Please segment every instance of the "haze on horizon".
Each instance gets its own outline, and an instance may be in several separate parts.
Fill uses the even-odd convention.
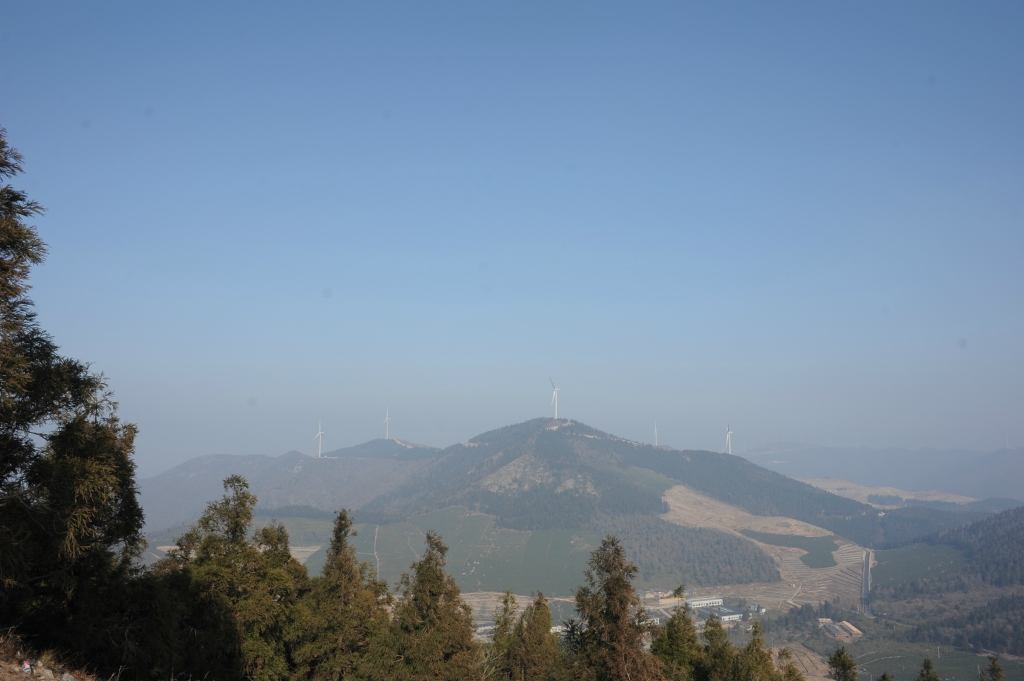
[[[559,414],[630,439],[667,444],[721,451],[728,422],[737,454],[765,440],[986,450],[1024,445],[1024,69],[1021,4],[902,3],[679,6],[516,3],[476,5],[143,6],[15,3],[5,7],[0,122],[27,162],[15,184],[49,209],[36,223],[51,253],[32,279],[39,320],[67,353],[106,373],[125,419],[140,425],[136,457],[144,477],[205,453],[316,453],[312,438],[322,418],[325,451],[383,436],[385,407],[390,409],[392,436],[441,447],[494,428],[550,413],[550,377],[561,387]]]

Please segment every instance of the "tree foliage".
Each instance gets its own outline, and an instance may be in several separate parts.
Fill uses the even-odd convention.
[[[965,613],[959,613],[922,623],[907,635],[909,641],[926,641],[972,649],[997,651],[1017,655],[1024,654],[1024,595],[1010,595],[994,599]]]
[[[943,532],[932,540],[936,543],[949,544],[965,551],[969,560],[964,572],[978,575],[983,581],[996,586],[1014,586],[1024,584],[1024,505],[966,525]]]
[[[1005,681],[1005,674],[998,660],[997,656],[988,656],[989,664],[985,671],[981,672],[979,675],[979,681]]]
[[[598,681],[628,679],[639,681],[661,678],[660,660],[643,652],[644,640],[653,632],[654,627],[632,585],[638,571],[637,567],[626,559],[625,552],[617,538],[609,534],[591,555],[585,575],[586,584],[575,590],[575,601],[579,620],[569,627],[569,644],[575,669],[581,674]]]
[[[857,681],[857,667],[856,662],[851,653],[843,646],[836,650],[827,658],[827,662],[830,672],[830,677],[835,681]]]
[[[470,609],[461,598],[459,590],[453,578],[444,571],[448,548],[436,533],[428,532],[425,539],[426,549],[422,557],[412,565],[412,572],[402,576],[401,594],[396,604],[390,625],[375,638],[357,671],[360,678],[403,681],[417,681],[429,679],[464,680],[483,679],[477,648],[473,641],[474,628]]]
[[[318,681],[339,681],[347,676],[368,648],[372,637],[388,625],[386,608],[390,602],[386,583],[375,580],[368,563],[357,561],[354,547],[347,542],[355,533],[347,510],[342,510],[335,518],[332,539],[327,552],[327,560],[320,576],[311,580],[310,588],[297,603],[293,615],[291,638],[294,649],[295,674],[301,678],[309,678]]]
[[[101,657],[132,646],[130,629],[124,615],[126,591],[121,587],[131,578],[133,562],[145,545],[140,535],[143,517],[136,496],[135,469],[132,457],[136,427],[121,422],[102,376],[91,372],[87,364],[61,355],[53,339],[40,327],[27,294],[30,269],[44,260],[46,249],[35,228],[25,221],[44,212],[40,205],[6,182],[22,172],[23,157],[7,143],[6,130],[0,132],[0,217],[0,547],[0,623],[16,623],[23,634],[43,645],[80,649]]]
[[[555,681],[568,678],[566,660],[557,635],[551,631],[551,613],[543,594],[538,594],[531,604],[518,616],[515,596],[509,591],[503,595],[501,611],[496,615],[495,627],[492,646],[493,660],[488,678],[506,681]]]
[[[186,653],[178,662],[195,676],[212,672],[219,678],[243,677],[257,681],[269,681],[288,678],[291,672],[288,639],[293,611],[307,586],[306,569],[290,556],[287,532],[282,525],[271,525],[250,533],[256,499],[249,491],[248,483],[240,476],[231,476],[224,481],[225,496],[219,501],[211,503],[199,521],[178,540],[176,548],[156,570],[170,587],[185,591],[179,595],[188,606],[177,628],[183,643],[192,639]]]

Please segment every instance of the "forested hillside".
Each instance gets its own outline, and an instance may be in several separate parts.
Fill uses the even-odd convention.
[[[958,613],[917,627],[908,637],[911,641],[926,641],[972,649],[979,651],[985,650],[1024,656],[1024,595],[1011,595],[992,600],[963,614]]]
[[[590,524],[596,533],[602,536],[610,534],[619,537],[627,555],[638,565],[640,578],[648,583],[659,576],[696,586],[778,581],[780,576],[774,561],[755,545],[729,534],[711,529],[684,527],[667,522],[657,517],[635,514],[600,516]]]
[[[966,552],[968,561],[965,571],[978,576],[987,583],[1001,587],[1005,586],[1024,585],[1024,506],[980,520],[964,526],[942,532],[931,541],[935,543],[949,544]]]

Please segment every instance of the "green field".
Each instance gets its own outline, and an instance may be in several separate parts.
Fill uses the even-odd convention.
[[[931,545],[921,543],[895,549],[875,551],[876,565],[871,572],[872,587],[888,587],[901,582],[938,577],[952,574],[961,570],[965,563],[964,553],[953,547],[942,544]]]
[[[838,547],[833,537],[807,537],[795,535],[783,535],[759,532],[748,530],[741,530],[741,534],[766,544],[801,549],[808,552],[799,559],[810,568],[822,568],[833,567],[837,565],[832,554]]]
[[[352,542],[360,559],[379,567],[379,576],[393,586],[421,554],[426,531],[436,530],[449,548],[447,568],[463,591],[512,591],[525,595],[540,591],[550,596],[571,596],[572,589],[580,585],[590,552],[601,542],[599,536],[562,530],[520,531],[494,527],[493,516],[471,512],[462,507],[455,506],[409,518],[406,522],[383,525],[355,525],[358,535]],[[325,549],[321,549],[305,562],[311,574],[319,574],[325,559]],[[373,553],[376,538],[376,559]]]
[[[253,521],[253,529],[262,528],[274,522],[279,522],[284,525],[289,535],[289,544],[295,546],[305,546],[329,543],[333,532],[333,522],[329,520],[319,520],[289,517],[279,519],[269,516],[254,516]]]
[[[930,658],[943,681],[977,681],[979,665],[983,670],[988,664],[987,658],[973,653],[957,650],[943,645],[937,650],[936,646],[923,643],[908,643],[863,639],[846,646],[858,662],[861,681],[876,678],[887,671],[898,681],[915,681],[924,657]],[[821,655],[828,655],[841,644],[833,639],[818,634],[803,644]],[[1006,674],[1007,681],[1024,681],[1024,664],[1001,658],[1000,662]]]

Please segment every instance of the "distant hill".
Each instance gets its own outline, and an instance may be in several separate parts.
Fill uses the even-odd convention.
[[[1024,448],[1014,448],[985,452],[965,450],[937,450],[933,449],[911,450],[896,448],[871,449],[867,448],[835,447],[796,443],[776,443],[750,449],[744,457],[759,465],[794,478],[842,478],[862,485],[895,487],[913,491],[935,490],[982,499],[1005,498],[1024,501]]]
[[[335,450],[321,459],[292,451],[277,457],[259,456],[210,455],[190,460],[159,475],[139,480],[140,498],[146,517],[146,532],[152,533],[193,520],[201,514],[208,502],[222,496],[222,479],[234,474],[244,475],[263,507],[270,508],[302,503],[329,511],[342,507],[359,507],[403,482],[409,476],[427,466],[438,450],[397,441],[380,439],[350,448]]]

